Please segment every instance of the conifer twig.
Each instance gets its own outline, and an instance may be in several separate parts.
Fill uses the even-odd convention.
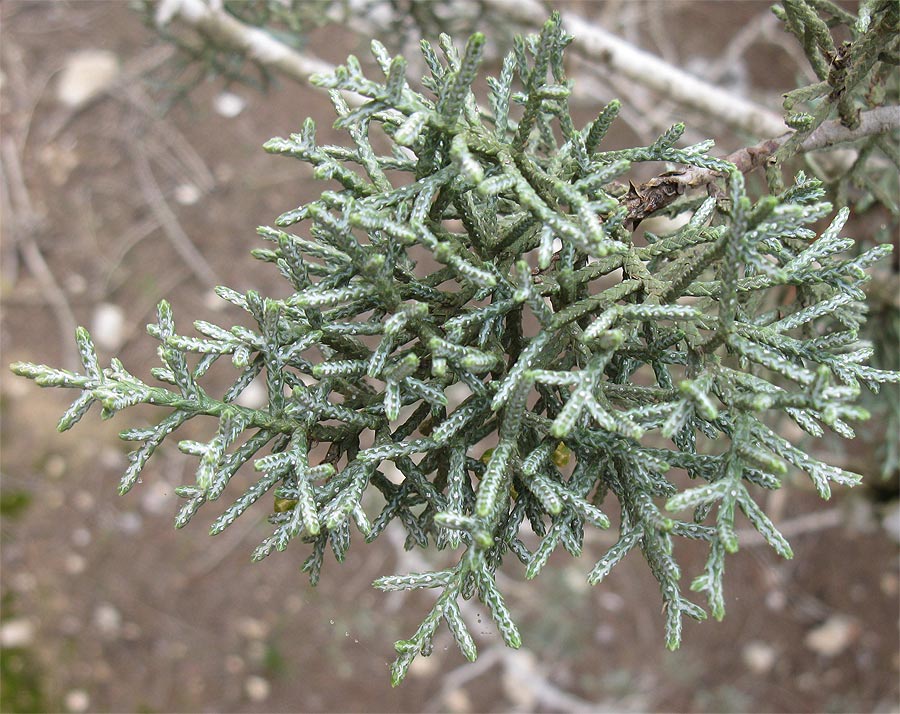
[[[858,253],[842,232],[851,212],[845,206],[821,232],[812,228],[834,211],[821,182],[798,172],[791,186],[754,199],[736,165],[710,155],[711,139],[679,148],[686,126],[676,123],[645,146],[605,150],[604,139],[622,104],[614,99],[581,129],[574,123],[563,51],[571,39],[554,12],[536,36],[517,38],[498,76],[487,77],[488,107],[480,111],[474,91],[487,38],[475,32],[461,51],[448,36],[419,45],[428,71],[416,91],[407,78],[408,62],[373,39],[374,77],[356,57],[311,81],[329,92],[345,142],[321,144],[311,117],[296,132],[267,141],[265,151],[305,162],[329,189],[257,230],[267,244],[252,254],[276,267],[292,288],[283,299],[218,286],[217,295],[251,315],[253,327],[194,321],[195,334],[182,334],[165,299],[146,331],[159,343],[153,385],[130,373],[118,357],[103,368],[88,330],[75,330],[82,372],[17,361],[10,369],[44,387],[63,387],[77,393],[57,427],[69,430],[98,402],[103,419],[142,403],[164,408],[161,422],[121,431],[120,438],[134,443],[118,492],[129,492],[164,439],[194,417],[218,422],[210,441],[180,440],[178,449],[199,460],[195,477],[174,490],[183,501],[174,522],[182,529],[204,505],[231,501],[209,527],[215,537],[246,513],[268,502],[271,531],[253,552],[254,562],[289,547],[309,553],[302,568],[316,585],[328,550],[343,563],[355,529],[370,543],[383,534],[403,539],[404,551],[431,547],[454,552],[446,567],[434,570],[419,556],[372,582],[379,591],[434,590],[434,603],[413,633],[396,642],[391,684],[400,684],[417,656],[430,654],[443,622],[467,661],[479,656],[468,613],[480,602],[506,646],[519,650],[523,639],[497,577],[505,558],[519,560],[529,580],[539,575],[559,547],[578,558],[587,532],[612,528],[609,507],[618,508],[617,536],[586,577],[597,586],[630,551],[639,549],[661,591],[667,648],[680,646],[684,620],[725,616],[724,559],[741,546],[734,522],[739,511],[780,557],[794,555],[759,491],[776,491],[793,468],[807,474],[822,499],[863,477],[818,460],[768,427],[780,411],[814,438],[831,431],[849,440],[870,413],[856,402],[862,389],[900,382],[900,373],[870,366],[873,348],[859,337],[865,318],[867,269],[891,251],[885,244]],[[727,201],[696,200],[686,226],[638,246],[624,222],[646,196],[606,189],[647,162],[727,173]],[[550,709],[577,710],[581,702],[551,685],[532,661],[503,656],[504,673],[532,700]],[[706,595],[706,609],[688,595],[673,547],[686,539],[708,543],[707,562],[689,589]],[[232,386],[216,397],[205,388],[209,371],[220,358],[234,369]],[[243,407],[239,397],[256,379],[265,380],[266,404]],[[824,146],[848,136],[838,128],[812,139]],[[698,449],[698,436],[729,442],[727,449]],[[146,155],[136,156],[139,173],[153,181]],[[668,475],[672,470],[693,476],[690,489]],[[233,478],[245,464],[258,473],[249,481]],[[389,479],[380,465],[392,463],[403,479]],[[420,277],[424,259],[443,266]],[[147,196],[167,208],[154,182]],[[784,285],[796,286],[794,299],[782,295]],[[341,93],[361,98],[352,109]]]
[[[707,168],[691,167],[681,171],[668,173],[655,177],[632,189],[627,199],[630,220],[639,221],[656,211],[670,204],[687,190],[707,186],[724,175],[719,171]],[[823,123],[802,142],[799,152],[808,152],[826,149],[842,144],[900,129],[900,106],[887,106],[860,113],[859,124],[855,129],[845,128],[838,119]],[[795,132],[791,131],[751,146],[740,149],[727,156],[725,160],[735,165],[741,173],[747,174],[765,165],[768,160]]]

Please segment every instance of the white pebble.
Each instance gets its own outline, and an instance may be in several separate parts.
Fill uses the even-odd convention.
[[[624,598],[620,595],[614,592],[607,590],[600,591],[599,598],[600,604],[603,608],[612,612],[619,612],[623,610],[626,604]]]
[[[84,547],[90,544],[92,539],[91,533],[87,528],[81,527],[76,529],[72,532],[71,541],[76,547]]]
[[[852,618],[842,615],[832,615],[824,623],[808,632],[804,640],[805,645],[811,650],[825,657],[834,657],[844,651],[856,638],[859,633],[858,625]]]
[[[882,526],[890,537],[895,542],[900,543],[900,502],[896,502],[890,508],[888,512],[882,520]]]
[[[270,684],[265,678],[254,675],[246,678],[244,687],[247,695],[252,701],[261,702],[268,698],[271,690]]]
[[[258,409],[264,406],[268,400],[268,393],[266,387],[261,379],[254,379],[234,401],[237,405],[252,409]]]
[[[78,713],[87,711],[90,706],[90,697],[84,690],[78,689],[69,691],[64,698],[65,707],[68,711]]]
[[[67,573],[73,575],[77,575],[85,571],[86,565],[86,559],[78,553],[71,553],[65,557],[64,566]]]
[[[227,118],[233,118],[239,115],[243,111],[246,106],[246,101],[238,95],[230,92],[222,92],[214,99],[214,107],[216,112],[220,115]]]
[[[192,184],[179,184],[174,191],[174,197],[177,203],[188,206],[196,204],[202,195],[198,187]]]
[[[95,309],[92,319],[92,328],[91,332],[94,342],[101,348],[112,351],[117,350],[124,343],[124,335],[125,317],[124,312],[119,306],[108,303],[102,303]]]
[[[267,624],[261,620],[250,617],[243,617],[238,620],[236,624],[236,629],[239,634],[245,638],[251,640],[261,640],[266,638],[269,633],[269,628]]]
[[[5,648],[26,647],[32,644],[34,637],[34,627],[32,622],[23,618],[19,618],[6,621],[0,625],[0,645]]]
[[[102,603],[94,610],[93,620],[94,624],[102,635],[107,638],[112,639],[118,636],[121,630],[122,624],[122,616],[116,607],[109,603]]]
[[[774,648],[766,643],[759,641],[751,641],[745,645],[742,651],[742,658],[745,664],[750,670],[756,674],[761,675],[770,671],[774,665],[776,658],[776,652]]]
[[[102,93],[114,83],[120,71],[118,58],[110,51],[90,49],[78,51],[68,57],[57,83],[57,98],[61,103],[73,108],[79,107]]]
[[[770,610],[777,612],[783,611],[787,603],[787,599],[785,593],[781,590],[771,590],[766,594],[765,601],[766,607]]]

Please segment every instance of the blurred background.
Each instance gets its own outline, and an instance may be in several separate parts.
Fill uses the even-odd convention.
[[[658,587],[640,558],[628,557],[600,587],[588,587],[585,574],[610,542],[594,536],[579,562],[557,553],[542,576],[529,583],[512,563],[500,583],[522,628],[524,649],[508,651],[485,617],[473,628],[481,657],[467,664],[445,631],[438,637],[433,657],[417,659],[404,685],[391,690],[388,669],[395,640],[410,634],[430,605],[426,596],[374,592],[370,582],[381,574],[426,569],[437,554],[403,552],[401,535],[390,531],[373,546],[351,548],[346,564],[327,563],[316,589],[298,569],[307,553],[291,549],[251,566],[248,554],[268,532],[262,505],[213,540],[205,534],[215,512],[200,513],[183,533],[174,531],[175,487],[189,477],[193,459],[164,444],[127,497],[115,495],[128,450],[116,432],[140,420],[141,412],[102,422],[93,413],[69,433],[54,432],[68,396],[7,374],[0,379],[2,446],[2,711],[259,712],[497,711],[898,712],[898,545],[900,522],[897,500],[893,393],[851,448],[827,441],[819,457],[866,475],[867,484],[821,503],[802,479],[770,495],[766,510],[791,540],[796,558],[785,563],[749,533],[726,568],[727,614],[724,622],[688,623],[681,651],[665,651]],[[264,154],[263,141],[298,130],[307,115],[317,119],[322,140],[339,141],[326,93],[211,51],[174,17],[160,35],[153,23],[176,12],[180,2],[9,2],[0,3],[2,214],[2,364],[22,360],[74,367],[74,325],[90,327],[104,362],[116,354],[140,377],[156,362],[154,343],[143,331],[161,297],[169,298],[180,327],[197,318],[231,326],[242,319],[211,291],[217,283],[283,297],[288,287],[273,267],[252,260],[256,226],[319,195],[307,165]],[[779,114],[782,93],[811,78],[805,58],[763,2],[612,1],[559,4],[671,63]],[[494,69],[515,28],[477,2],[417,3],[400,1],[375,3],[313,2],[294,4],[292,19],[274,18],[284,39],[305,55],[338,64],[351,52],[368,62],[366,32],[408,53],[421,32],[485,30],[494,38],[486,69]],[[570,70],[580,83],[575,106],[583,124],[614,96],[623,100],[623,113],[608,141],[611,149],[650,142],[676,120],[689,123],[688,139],[714,137],[721,155],[764,137],[679,105],[603,68],[576,58]],[[896,359],[897,273],[884,266],[873,297],[888,361]],[[853,219],[846,234],[871,242],[891,223],[878,207]],[[703,566],[702,551],[679,553],[689,579]],[[247,2],[237,8],[247,22],[272,4]]]

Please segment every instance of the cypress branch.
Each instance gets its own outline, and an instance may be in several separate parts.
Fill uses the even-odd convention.
[[[227,491],[232,501],[212,524],[212,535],[268,502],[273,532],[253,551],[253,561],[288,548],[308,553],[303,569],[317,583],[328,549],[340,563],[351,544],[351,525],[371,543],[395,520],[406,529],[408,546],[453,550],[457,564],[439,571],[384,576],[374,584],[382,590],[437,588],[439,599],[410,638],[398,642],[391,682],[400,683],[416,655],[428,655],[442,620],[468,660],[477,655],[457,600],[476,596],[487,606],[507,646],[520,647],[522,637],[497,583],[496,571],[511,553],[535,578],[560,546],[579,558],[586,528],[610,528],[610,511],[619,511],[618,541],[585,576],[597,585],[629,551],[639,550],[661,588],[667,647],[679,646],[684,615],[703,620],[706,611],[685,596],[673,545],[679,538],[705,542],[710,553],[691,590],[705,592],[712,615],[722,618],[724,557],[741,546],[733,520],[738,509],[779,556],[792,557],[791,546],[758,504],[757,487],[774,490],[791,469],[806,472],[823,498],[860,477],[819,461],[768,427],[770,412],[786,414],[813,436],[854,437],[852,423],[868,416],[856,402],[862,389],[900,381],[900,373],[870,368],[871,348],[859,338],[868,267],[888,253],[888,246],[854,254],[855,241],[843,235],[848,213],[844,208],[819,237],[812,227],[833,212],[818,181],[798,173],[791,186],[758,198],[749,193],[742,174],[806,131],[800,146],[861,138],[896,125],[893,108],[862,115],[856,127],[806,123],[782,142],[722,159],[710,156],[711,141],[679,148],[684,126],[678,123],[647,146],[603,152],[603,139],[620,106],[612,101],[586,128],[574,126],[562,53],[571,40],[554,14],[537,37],[519,40],[496,78],[489,78],[489,110],[479,109],[473,91],[485,38],[475,34],[460,54],[448,38],[421,47],[430,72],[421,93],[406,81],[406,62],[375,42],[371,49],[383,76],[368,78],[355,57],[314,79],[330,93],[347,146],[318,146],[312,119],[296,134],[266,142],[265,151],[308,163],[327,187],[318,199],[281,215],[275,228],[258,229],[267,246],[254,256],[277,267],[294,291],[281,300],[219,287],[218,295],[254,318],[255,329],[195,322],[196,335],[179,334],[168,303],[162,302],[148,334],[159,342],[161,386],[146,384],[114,360],[103,369],[86,330],[75,332],[83,374],[25,362],[11,368],[39,385],[77,390],[58,427],[68,430],[98,401],[105,419],[136,403],[160,406],[167,412],[156,426],[122,431],[122,439],[138,442],[119,487],[126,493],[163,440],[189,419],[207,416],[215,427],[210,441],[181,441],[182,452],[198,458],[196,477],[176,490],[185,501],[175,519],[178,528]],[[630,228],[649,213],[675,207],[691,214],[685,227],[636,245]],[[813,24],[803,38],[820,60],[834,49],[802,0],[787,3],[790,27]],[[688,167],[626,191],[613,183],[638,163],[664,161]],[[208,368],[225,356],[238,373],[221,400],[201,386]],[[257,410],[233,403],[258,374],[266,379],[268,404]],[[675,203],[681,192],[725,176],[727,187],[702,200]],[[243,493],[230,485],[232,476],[250,460],[260,475]],[[415,271],[425,255],[444,266],[425,278]],[[395,144],[387,155],[374,151],[370,131]],[[396,486],[379,469],[391,461],[404,477]],[[330,446],[321,463],[310,462],[315,441]],[[459,405],[450,398],[455,385],[470,393]],[[710,453],[699,453],[700,434],[713,442]],[[694,481],[688,486],[672,470],[685,469]],[[872,60],[864,45],[854,68]],[[482,441],[490,435],[497,445],[485,453]]]

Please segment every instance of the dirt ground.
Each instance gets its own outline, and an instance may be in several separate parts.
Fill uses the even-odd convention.
[[[370,584],[379,575],[416,569],[390,533],[372,546],[355,543],[345,564],[327,563],[317,589],[298,570],[306,554],[294,548],[251,566],[248,553],[268,533],[264,510],[249,513],[220,537],[205,535],[215,512],[200,514],[185,531],[174,531],[175,486],[190,478],[191,459],[170,446],[161,449],[129,496],[115,495],[127,448],[115,435],[147,414],[122,414],[110,424],[91,414],[71,432],[60,435],[52,427],[69,402],[60,394],[4,374],[0,378],[2,426],[2,606],[4,711],[224,712],[551,711],[831,712],[898,711],[898,548],[880,522],[896,506],[876,503],[867,490],[838,491],[829,504],[818,501],[805,482],[772,494],[768,508],[792,533],[795,558],[786,563],[750,537],[727,565],[727,616],[723,622],[689,623],[680,652],[664,650],[658,587],[639,558],[628,558],[603,585],[590,589],[584,576],[609,543],[596,537],[578,562],[558,554],[542,577],[526,584],[521,568],[507,568],[503,586],[523,627],[524,650],[509,653],[484,617],[478,664],[467,665],[444,632],[432,657],[418,660],[403,686],[391,690],[388,672],[394,640],[410,635],[429,605],[426,597],[377,593]],[[283,295],[286,288],[274,269],[248,256],[260,243],[253,230],[319,192],[305,165],[266,155],[260,147],[269,137],[296,131],[308,114],[329,125],[327,97],[287,83],[267,94],[218,80],[202,84],[165,114],[159,108],[174,88],[158,83],[167,50],[125,2],[5,2],[0,3],[3,179],[1,363],[24,360],[73,365],[72,325],[84,324],[106,335],[101,361],[117,354],[136,374],[149,377],[155,343],[142,331],[161,296],[170,299],[179,325],[199,317],[229,325],[241,320],[210,294],[213,283]],[[769,3],[657,2],[639,4],[649,18],[636,37],[653,50],[694,62],[703,35],[722,45],[763,12]],[[75,52],[111,51],[124,75],[109,91],[74,109],[59,100],[59,86]],[[776,72],[764,64],[782,50],[750,47],[738,79],[768,100],[791,86],[791,66],[781,57]],[[349,34],[313,36],[315,50],[332,62],[359,48]],[[835,450],[832,457],[865,474],[875,473],[871,454]],[[702,552],[685,552],[681,558],[690,577],[702,565]],[[246,105],[234,114],[220,96],[226,88]]]

